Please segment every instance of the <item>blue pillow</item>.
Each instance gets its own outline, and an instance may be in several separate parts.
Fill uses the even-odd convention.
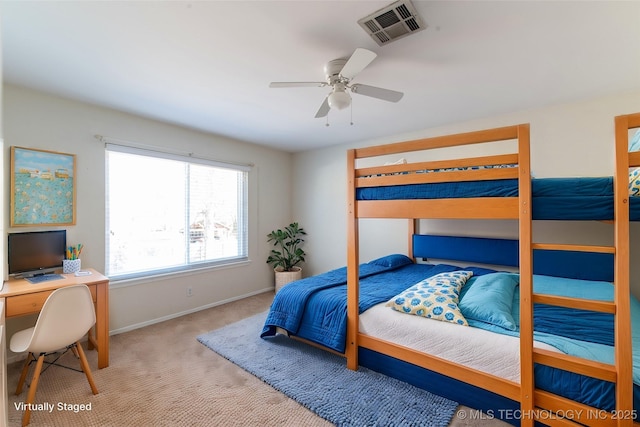
[[[413,264],[413,262],[410,258],[405,255],[399,254],[392,254],[370,261],[369,264],[379,265],[385,267],[399,267],[410,264]]]
[[[465,318],[483,322],[501,327],[505,329],[513,331],[517,329],[516,323],[512,315],[512,309],[514,292],[516,287],[519,283],[519,275],[512,273],[497,272],[480,276],[473,276],[466,284],[461,293],[461,298],[459,304],[460,310]]]

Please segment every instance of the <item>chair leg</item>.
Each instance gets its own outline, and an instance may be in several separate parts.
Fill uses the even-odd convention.
[[[86,376],[90,386],[93,394],[98,394],[98,390],[95,384],[91,371],[84,352],[81,345],[79,341],[74,344],[80,359],[81,366]]]
[[[29,368],[33,354],[29,352],[26,359],[21,375],[18,382],[15,394],[17,395],[21,394],[22,390]]]
[[[28,425],[30,421],[31,410],[30,409],[34,401],[40,374],[43,365],[45,354],[43,353],[39,355],[35,369],[33,375],[32,381],[29,388],[29,391],[26,402],[26,406],[22,421],[22,426],[24,427]]]

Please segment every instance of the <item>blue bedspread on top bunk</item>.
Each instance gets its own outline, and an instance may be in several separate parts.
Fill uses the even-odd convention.
[[[613,216],[613,177],[581,177],[579,178],[541,178],[532,180],[532,219],[549,220],[611,220]],[[518,183],[516,179],[502,180],[400,185],[395,186],[359,188],[356,191],[356,200],[387,200],[485,197],[514,197],[518,195]],[[632,197],[630,207],[631,220],[640,220],[640,197]]]

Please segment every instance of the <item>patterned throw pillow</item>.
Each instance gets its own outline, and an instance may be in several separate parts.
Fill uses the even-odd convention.
[[[452,272],[442,273],[426,279],[414,285],[391,299],[386,305],[399,312],[416,315],[432,319],[468,326],[467,322],[458,307],[460,290],[466,281],[474,274],[470,271],[456,271]]]
[[[636,168],[629,171],[629,196],[636,197],[640,195],[640,168]]]

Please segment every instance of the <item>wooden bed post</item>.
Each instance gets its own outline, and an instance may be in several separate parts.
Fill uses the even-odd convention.
[[[534,401],[533,338],[532,271],[533,273],[532,244],[531,184],[530,163],[530,132],[528,124],[518,125],[518,144],[519,194],[519,258],[520,280],[520,309],[521,323],[520,327],[521,401],[522,416],[521,427],[533,427],[534,423],[533,412],[535,406]]]
[[[348,197],[347,204],[348,208],[347,217],[347,307],[347,331],[345,353],[348,369],[357,370],[358,364],[358,345],[357,341],[358,331],[359,281],[359,248],[358,219],[356,214],[355,175],[355,150],[352,149],[347,151],[347,179],[348,183],[347,196]]]
[[[640,126],[640,114],[626,116],[619,116],[615,118],[615,155],[616,167],[614,177],[615,212],[614,217],[615,256],[614,279],[615,288],[614,301],[616,306],[615,325],[615,365],[617,374],[616,389],[616,408],[619,413],[626,411],[631,415],[633,408],[633,379],[632,349],[630,307],[629,264],[629,192],[628,188],[629,168],[632,163],[628,150],[628,129]],[[618,418],[617,426],[630,426],[634,423],[632,416]]]

